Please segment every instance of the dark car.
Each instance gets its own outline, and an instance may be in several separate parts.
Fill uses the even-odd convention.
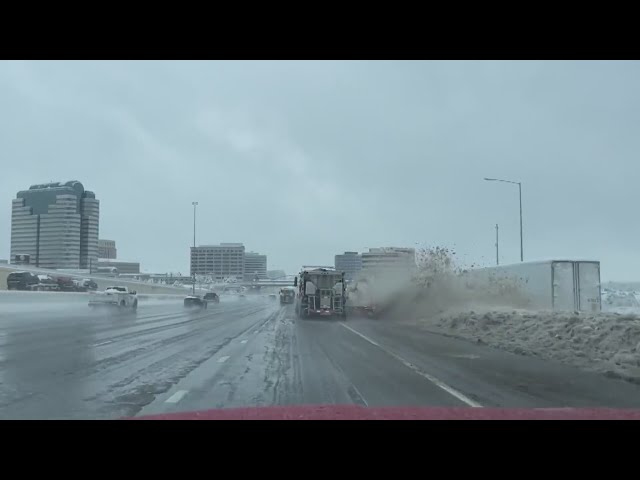
[[[206,309],[208,301],[199,296],[189,296],[184,299],[184,308],[193,308]]]
[[[26,271],[11,272],[7,277],[7,290],[31,290],[40,283],[38,276]]]
[[[96,282],[91,279],[84,279],[81,283],[82,287],[88,291],[94,291],[98,290],[98,286]]]
[[[219,296],[214,292],[209,292],[204,295],[204,300],[206,300],[208,302],[219,303],[220,301]]]
[[[79,291],[77,282],[75,282],[73,278],[69,277],[58,277],[57,280],[58,286],[60,291],[65,292],[75,292]]]

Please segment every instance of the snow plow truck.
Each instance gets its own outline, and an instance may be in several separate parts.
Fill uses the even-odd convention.
[[[295,308],[296,313],[299,318],[320,317],[337,317],[346,318],[346,294],[345,273],[329,267],[303,267],[298,276],[294,278],[294,285],[297,289]]]

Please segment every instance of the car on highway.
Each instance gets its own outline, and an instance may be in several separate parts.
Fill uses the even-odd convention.
[[[192,308],[207,309],[208,302],[204,297],[194,295],[190,295],[185,298],[183,304],[185,308]]]
[[[134,314],[137,310],[138,304],[138,300],[136,291],[131,291],[125,286],[109,286],[103,292],[99,292],[92,296],[93,297],[88,304],[90,308],[116,308],[122,311],[128,311]]]
[[[78,284],[79,290],[84,291],[97,291],[98,289],[98,285],[94,280],[90,279],[82,279]]]
[[[42,274],[37,275],[39,282],[37,285],[33,285],[32,288],[33,290],[42,291],[58,291],[59,287],[57,281],[49,275]]]
[[[204,295],[204,300],[208,302],[219,303],[220,301],[219,296],[214,292],[209,292]]]
[[[269,298],[272,300],[276,300],[278,298],[276,294],[269,294]]]
[[[30,272],[24,271],[11,272],[7,277],[7,290],[31,290],[40,283],[38,276]]]
[[[60,291],[65,292],[79,292],[78,285],[78,281],[70,277],[66,277],[62,276],[63,277],[57,277],[57,281],[58,285]]]
[[[295,297],[295,293],[296,293],[295,289],[289,287],[285,287],[280,290],[280,302],[281,304],[285,304],[294,303]]]

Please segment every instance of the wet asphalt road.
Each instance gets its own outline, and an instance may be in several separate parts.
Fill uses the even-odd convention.
[[[185,312],[179,301],[143,301],[135,318],[90,312],[84,298],[67,301],[42,297],[26,302],[7,301],[0,295],[0,418],[101,419],[225,407],[315,404],[353,404],[375,406],[459,406],[564,407],[575,406],[640,407],[640,387],[539,359],[515,355],[380,320],[352,319],[345,321],[295,320],[291,306],[281,307],[277,301],[262,297],[245,299],[225,298],[205,311]]]

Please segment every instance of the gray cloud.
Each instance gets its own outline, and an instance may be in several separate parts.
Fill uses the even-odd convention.
[[[268,254],[270,267],[294,271],[303,263],[332,263],[335,252],[384,245],[454,245],[467,262],[493,263],[494,223],[500,223],[502,262],[519,260],[517,187],[481,181],[484,176],[510,178],[524,182],[525,259],[572,257],[601,259],[604,277],[636,281],[640,258],[635,245],[640,232],[635,219],[639,164],[635,161],[640,145],[640,66],[635,62],[128,62],[0,62],[0,153],[2,159],[0,224],[6,227],[0,239],[0,257],[8,256],[11,197],[32,183],[78,178],[101,199],[101,237],[116,239],[121,257],[140,260],[147,271],[187,271],[192,231],[191,200],[199,201],[198,244],[241,240],[248,248]]]

